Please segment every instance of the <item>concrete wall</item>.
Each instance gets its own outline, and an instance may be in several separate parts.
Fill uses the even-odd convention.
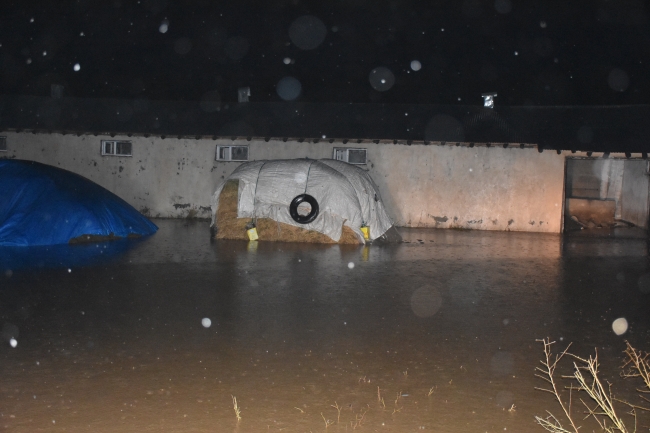
[[[240,163],[215,161],[216,144],[249,144],[249,159],[331,158],[333,147],[367,147],[368,162],[367,169],[379,187],[389,213],[398,226],[551,232],[561,232],[565,155],[547,151],[540,154],[536,148],[470,147],[466,146],[378,143],[349,144],[322,142],[317,143],[275,140],[244,140],[180,139],[176,138],[45,134],[6,132],[8,150],[0,156],[38,161],[76,172],[92,180],[120,196],[146,215],[154,217],[209,217],[210,197],[217,183],[231,173]],[[101,139],[130,140],[133,144],[133,157],[100,156]]]
[[[426,146],[404,146],[385,144],[368,151],[371,162],[371,174],[378,185],[395,221],[398,226],[453,228],[547,232],[561,232],[561,223],[564,175],[564,156],[551,152],[540,153],[534,148],[475,147],[430,145]]]

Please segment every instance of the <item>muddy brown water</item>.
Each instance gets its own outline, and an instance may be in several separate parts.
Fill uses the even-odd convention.
[[[626,339],[641,349],[650,349],[650,270],[646,239],[416,229],[400,230],[406,242],[396,245],[357,247],[226,241],[209,242],[207,222],[156,220],[161,230],[151,238],[128,241],[119,253],[87,259],[103,245],[70,246],[56,251],[56,258],[3,268],[0,277],[0,430],[11,432],[364,432],[529,432],[545,431],[534,423],[534,416],[561,412],[550,395],[533,389],[544,384],[533,375],[543,351],[536,339],[551,337],[560,349],[570,342],[575,353],[586,356],[598,348],[604,377],[615,383],[614,392],[633,400],[635,383],[617,377]],[[625,316],[630,328],[621,337],[612,332],[612,321]],[[236,421],[232,396],[241,410],[241,421]],[[17,342],[15,349],[8,343],[13,336]]]

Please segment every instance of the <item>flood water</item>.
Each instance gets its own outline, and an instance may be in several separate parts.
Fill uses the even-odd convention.
[[[614,392],[628,393],[640,384],[618,378],[626,339],[639,349],[650,350],[650,270],[646,238],[562,236],[541,234],[403,229],[403,244],[351,247],[229,241],[210,242],[207,222],[155,220],[160,232],[145,240],[63,247],[14,259],[20,253],[5,253],[0,276],[0,430],[12,432],[364,432],[513,432],[545,431],[534,422],[534,416],[561,412],[551,395],[534,389],[545,384],[533,374],[543,354],[538,339],[550,337],[560,350],[573,341],[572,352],[587,357],[597,347],[604,377],[615,383]],[[625,316],[630,328],[619,337],[612,330],[613,320]],[[232,405],[235,396],[242,418],[238,422]]]

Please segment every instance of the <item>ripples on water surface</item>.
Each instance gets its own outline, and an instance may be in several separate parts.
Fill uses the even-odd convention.
[[[162,431],[166,432],[265,431],[310,432],[327,431],[448,432],[544,431],[532,419],[549,409],[558,413],[552,396],[533,389],[544,384],[533,376],[542,354],[538,338],[550,337],[585,357],[598,347],[604,375],[626,391],[634,386],[619,385],[618,370],[626,339],[641,349],[650,349],[650,270],[645,239],[562,237],[556,235],[403,229],[404,244],[363,247],[322,246],[278,243],[209,242],[207,222],[156,220],[161,230],[149,239],[108,245],[106,254],[97,253],[105,244],[64,247],[23,257],[0,251],[0,323],[3,327],[0,348],[0,429],[13,432],[65,431],[122,432]],[[612,333],[612,321],[625,316],[630,328],[620,337]],[[236,396],[242,419],[237,424],[231,398]]]

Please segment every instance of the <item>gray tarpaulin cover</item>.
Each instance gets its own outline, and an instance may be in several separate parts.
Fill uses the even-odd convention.
[[[254,161],[242,164],[226,179],[218,185],[211,201],[212,213],[212,225],[214,225],[220,194],[227,180],[239,180],[238,199],[238,218],[269,218],[273,220],[325,234],[337,242],[340,238],[343,224],[348,225],[363,241],[363,235],[360,228],[364,224],[370,228],[370,240],[374,240],[384,234],[393,225],[385,210],[378,189],[368,173],[356,166],[340,161],[328,159],[316,160],[297,159],[293,160],[280,160]],[[313,196],[318,202],[320,210],[318,217],[310,224],[299,224],[292,219],[289,212],[290,202],[297,196],[304,193]]]

